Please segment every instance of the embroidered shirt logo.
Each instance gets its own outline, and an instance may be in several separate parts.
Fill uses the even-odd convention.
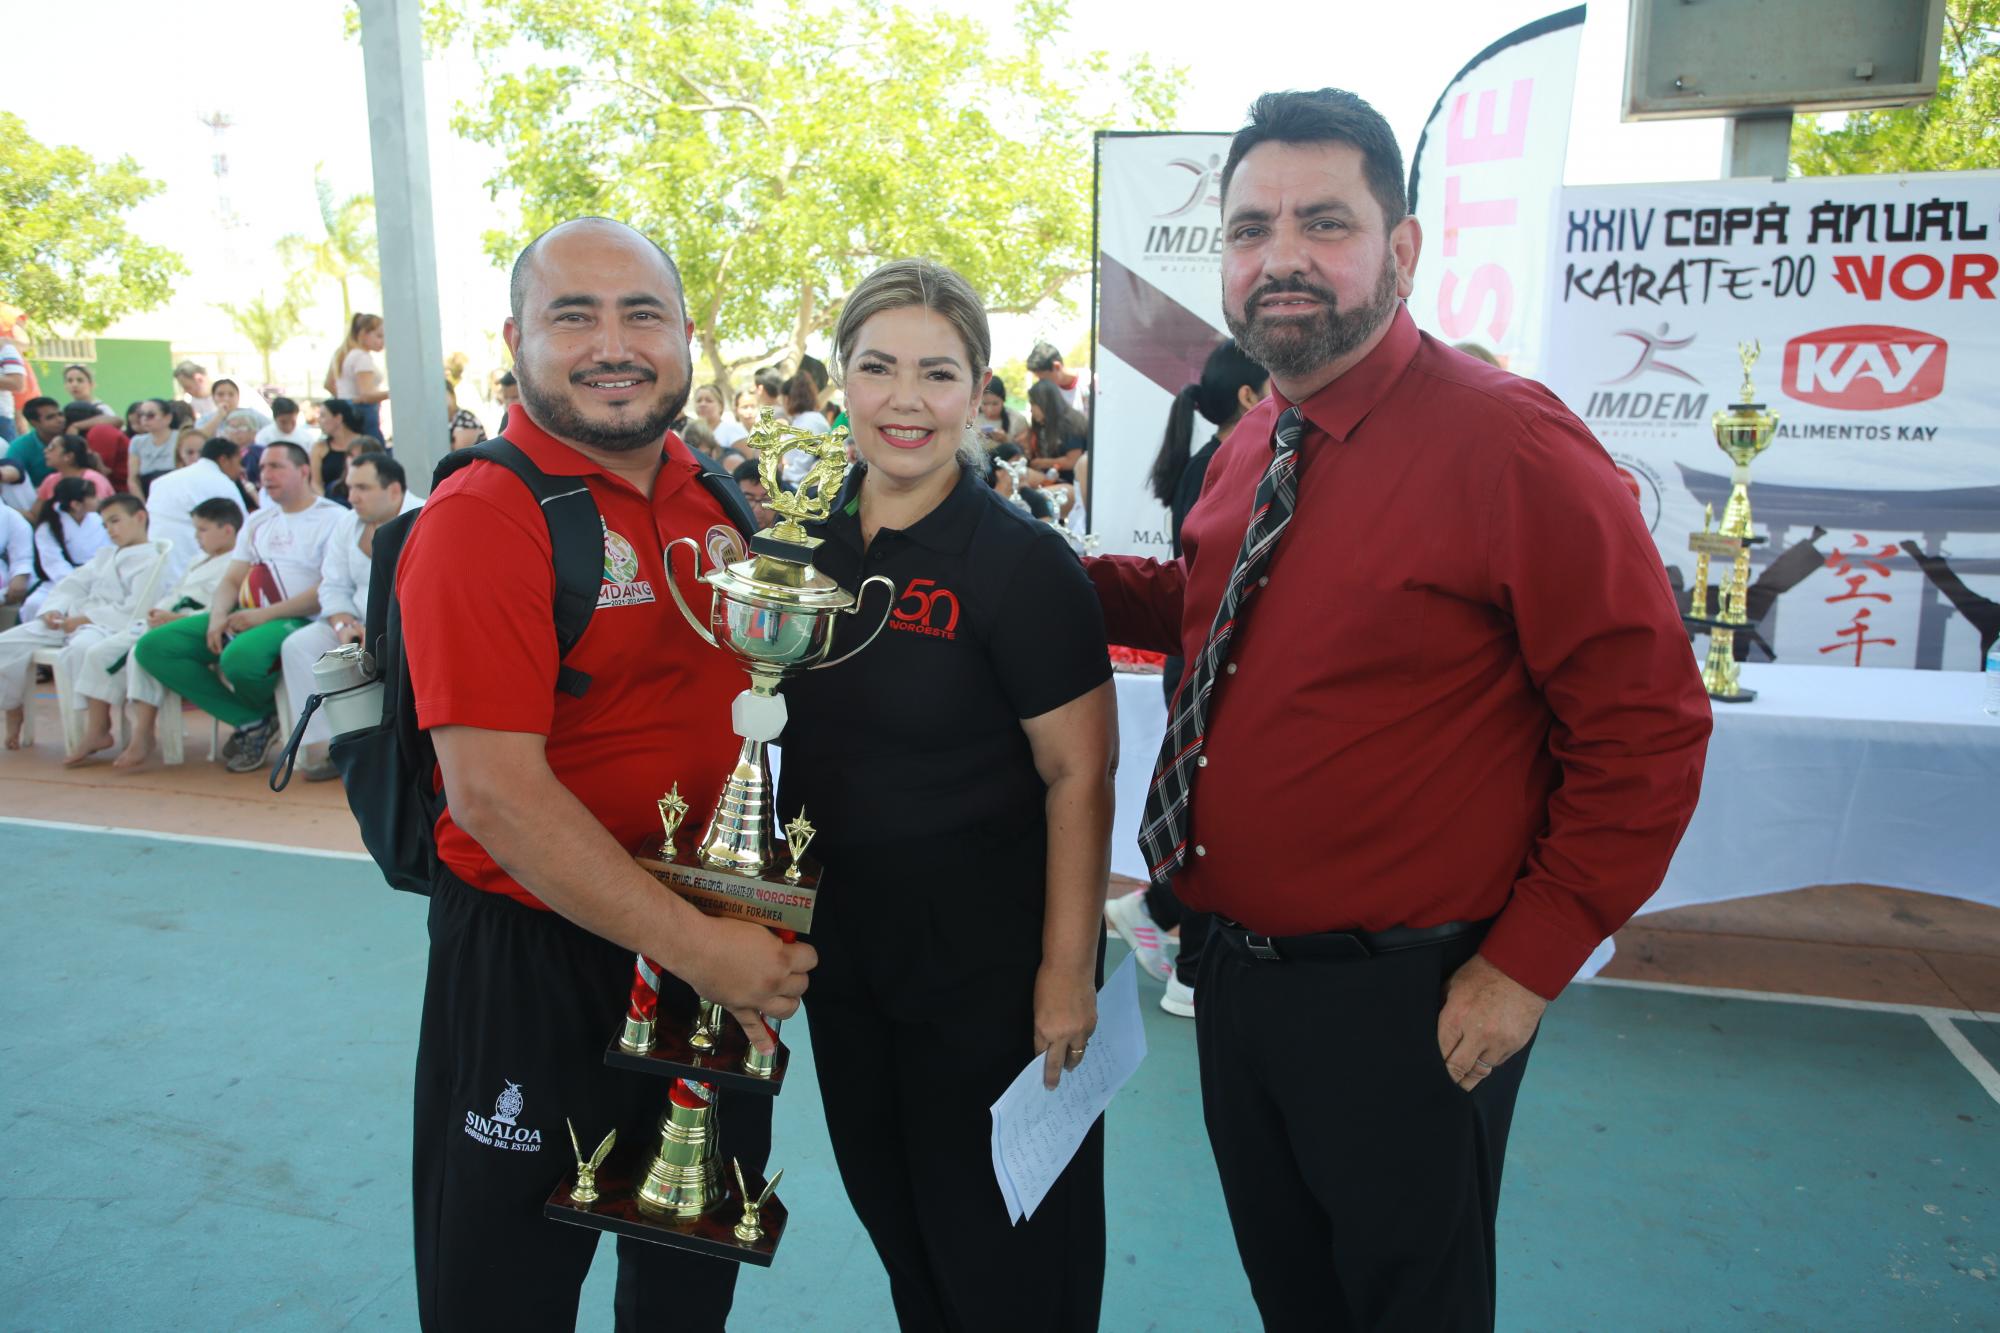
[[[891,629],[953,640],[960,613],[958,598],[949,589],[937,587],[932,579],[912,579],[894,608],[888,624]]]
[[[599,608],[648,604],[656,600],[650,580],[639,579],[640,563],[631,542],[624,536],[610,529],[604,526],[604,555],[603,580],[597,604]]]
[[[475,1110],[467,1110],[463,1129],[466,1135],[482,1145],[503,1150],[539,1152],[542,1146],[541,1131],[516,1123],[524,1110],[525,1100],[520,1083],[503,1079],[505,1086],[496,1098],[491,1118],[482,1116]]]

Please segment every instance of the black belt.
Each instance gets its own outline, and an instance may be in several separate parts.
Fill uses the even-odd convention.
[[[1379,931],[1332,932],[1271,938],[1251,931],[1225,919],[1218,919],[1212,933],[1229,945],[1260,961],[1275,962],[1315,959],[1351,960],[1435,945],[1477,933],[1482,935],[1491,921],[1451,922],[1423,928],[1397,927]]]

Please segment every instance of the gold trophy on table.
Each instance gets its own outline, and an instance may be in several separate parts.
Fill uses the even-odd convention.
[[[1751,371],[1762,351],[1759,342],[1738,344],[1743,376],[1738,402],[1713,414],[1712,426],[1718,445],[1733,461],[1731,490],[1727,499],[1720,529],[1714,531],[1712,507],[1704,511],[1704,531],[1690,535],[1690,549],[1697,557],[1687,622],[1705,630],[1710,641],[1701,674],[1708,696],[1720,702],[1749,702],[1756,692],[1741,686],[1734,650],[1735,632],[1748,626],[1747,597],[1750,581],[1751,547],[1767,540],[1752,533],[1748,487],[1750,462],[1770,446],[1779,417],[1756,400]],[[1709,569],[1713,556],[1730,561],[1714,615],[1709,610]]]
[[[816,831],[802,810],[786,827],[780,848],[766,747],[782,733],[787,711],[778,687],[787,677],[847,660],[867,647],[886,625],[895,592],[890,578],[872,575],[851,595],[812,565],[819,542],[804,527],[829,515],[848,468],[845,430],[821,436],[792,426],[767,411],[751,436],[763,482],[781,522],[752,536],[748,554],[700,574],[711,593],[705,617],[690,609],[673,576],[673,553],[687,545],[700,566],[702,546],[691,538],[679,538],[666,548],[667,587],[686,620],[705,641],[734,655],[750,676],[750,686],[733,700],[730,720],[742,743],[704,834],[689,853],[676,840],[689,806],[674,782],[659,802],[664,837],[655,855],[635,857],[638,865],[707,914],[754,922],[791,936],[809,931],[820,880],[820,866],[806,853]],[[718,1004],[701,1000],[693,1025],[684,1031],[663,1028],[658,1015],[659,968],[639,955],[624,1027],[606,1052],[606,1063],[673,1079],[654,1152],[646,1162],[622,1170],[592,1162],[591,1180],[560,1183],[544,1208],[548,1217],[731,1259],[769,1265],[787,1216],[766,1182],[737,1170],[734,1185],[721,1169],[716,1124],[722,1091],[777,1095],[789,1063],[775,1020],[765,1019],[775,1050],[760,1054]],[[835,618],[856,612],[870,585],[883,588],[882,618],[857,646],[829,661]],[[783,457],[796,449],[812,455],[813,467],[794,489],[782,486]]]

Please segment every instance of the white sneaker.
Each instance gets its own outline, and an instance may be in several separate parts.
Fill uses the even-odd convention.
[[[1167,980],[1171,974],[1171,964],[1167,951],[1168,937],[1154,922],[1145,905],[1146,890],[1141,889],[1111,900],[1105,906],[1105,917],[1111,929],[1126,942],[1136,956],[1140,967],[1156,980]]]
[[[1177,976],[1171,976],[1167,981],[1165,990],[1160,1001],[1160,1006],[1163,1011],[1176,1016],[1187,1018],[1195,1018],[1195,989],[1179,980]]]

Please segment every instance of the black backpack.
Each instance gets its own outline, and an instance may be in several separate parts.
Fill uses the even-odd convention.
[[[445,792],[432,789],[437,755],[428,733],[419,728],[405,649],[401,608],[395,585],[399,556],[423,510],[418,509],[382,525],[375,534],[365,625],[383,694],[383,719],[378,725],[335,738],[329,747],[367,850],[393,888],[429,895],[440,871],[434,828],[445,807]],[[557,588],[553,616],[559,654],[565,659],[589,626],[603,581],[604,528],[596,505],[581,477],[549,476],[517,446],[503,437],[446,454],[434,472],[432,489],[472,461],[485,460],[507,468],[527,487],[548,523]],[[746,535],[754,529],[754,516],[732,476],[697,452],[701,480],[735,526]],[[307,719],[320,700],[310,697],[270,781],[274,791],[283,789]],[[580,699],[588,691],[591,677],[562,662],[556,688]]]

